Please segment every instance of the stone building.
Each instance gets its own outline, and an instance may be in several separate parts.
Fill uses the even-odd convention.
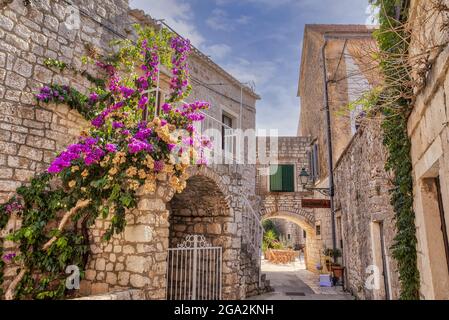
[[[372,30],[365,26],[351,25],[306,25],[303,46],[298,94],[301,99],[301,113],[298,131],[298,135],[309,137],[311,142],[309,147],[311,163],[310,175],[314,186],[324,188],[329,187],[329,171],[327,123],[325,105],[325,85],[327,86],[330,121],[330,137],[332,144],[332,161],[334,184],[335,237],[336,247],[342,250],[342,264],[345,268],[345,287],[361,299],[394,299],[398,297],[399,286],[395,263],[391,257],[391,246],[395,233],[393,221],[394,213],[389,203],[389,177],[384,168],[386,152],[382,144],[382,135],[378,119],[363,119],[363,111],[356,101],[380,80],[377,68],[369,58],[376,46],[371,36]],[[315,209],[315,218],[325,239],[323,245],[329,248],[333,247],[332,230],[332,221],[330,209]],[[366,282],[375,269],[379,275],[376,285],[366,287]],[[324,49],[325,65],[322,58]]]
[[[261,215],[262,219],[281,219],[295,224],[301,228],[306,234],[305,241],[305,258],[306,268],[310,271],[317,273],[316,265],[321,259],[321,251],[325,240],[322,235],[316,227],[316,217],[312,209],[303,208],[303,199],[314,197],[311,192],[304,190],[299,178],[300,173],[302,168],[309,168],[308,149],[311,141],[309,137],[296,137],[258,137],[258,144],[257,151],[260,147],[267,154],[263,154],[259,151],[257,157],[257,193],[261,198]]]
[[[434,2],[411,1],[409,16],[412,32],[411,57],[428,51],[431,66],[424,79],[425,86],[417,90],[412,112],[408,120],[408,133],[411,139],[411,156],[413,167],[413,183],[414,207],[416,218],[418,265],[420,277],[420,294],[422,299],[449,299],[449,243],[448,239],[449,227],[449,105],[447,99],[449,88],[449,76],[448,71],[449,65],[447,17],[436,8]],[[413,71],[417,72],[420,65],[412,64]],[[447,1],[441,1],[443,7],[447,5]],[[442,45],[441,50],[436,49]]]
[[[305,245],[305,236],[304,238],[305,231],[301,227],[294,223],[286,220],[273,218],[272,220],[274,224],[280,235],[280,240],[290,248],[295,249],[300,248]]]
[[[257,206],[255,164],[235,165],[236,152],[233,129],[255,129],[255,105],[259,97],[251,88],[244,85],[195,48],[189,59],[193,92],[190,99],[206,100],[212,104],[200,131],[212,128],[229,132],[229,137],[213,141],[218,149],[228,151],[227,158],[231,158],[231,164],[215,164],[201,170],[193,168],[184,193],[176,195],[162,184],[155,195],[142,194],[138,207],[127,215],[128,223],[125,232],[106,243],[100,242],[100,235],[109,222],[100,220],[90,232],[91,252],[81,293],[89,295],[132,289],[139,290],[135,297],[161,299],[166,298],[168,249],[177,247],[188,234],[203,235],[206,242],[222,248],[221,293],[224,299],[239,299],[259,292],[261,275],[258,267],[260,242],[255,233],[247,232],[246,226],[259,226],[259,219],[255,212]],[[80,114],[64,105],[37,104],[33,95],[44,85],[52,83],[69,85],[86,94],[92,85],[81,73],[75,74],[69,69],[59,72],[45,66],[45,59],[54,58],[80,70],[84,68],[81,58],[92,46],[102,54],[109,52],[109,40],[134,37],[130,24],[155,25],[154,21],[142,11],[130,10],[127,0],[109,0],[105,2],[73,1],[74,8],[82,10],[79,28],[69,28],[67,24],[68,5],[65,1],[37,2],[27,6],[20,0],[0,2],[0,201],[4,202],[13,195],[16,188],[30,179],[34,174],[46,170],[51,160],[68,144],[75,141],[80,131],[90,125]],[[14,276],[17,268],[13,267],[5,268],[5,288]],[[20,222],[12,220],[1,234],[2,238]],[[5,252],[14,249],[14,244],[4,241]],[[89,73],[97,76],[97,70],[90,66]],[[194,193],[196,202],[187,201]],[[218,83],[224,84],[219,86],[211,86]]]

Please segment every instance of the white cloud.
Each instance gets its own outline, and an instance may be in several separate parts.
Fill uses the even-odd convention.
[[[257,103],[257,110],[256,117],[257,129],[265,129],[268,133],[270,129],[277,129],[280,136],[295,136],[297,132],[298,119],[299,119],[300,104],[299,100],[296,96],[296,84],[290,84],[276,83],[272,82],[259,89],[262,91],[262,100]],[[277,81],[282,81],[281,77],[277,76]]]
[[[245,4],[246,3],[263,6],[270,7],[275,7],[288,4],[297,4],[298,0],[215,0],[215,3],[219,6],[225,6],[230,4],[233,3]],[[303,0],[299,0],[300,3],[300,1],[305,1]],[[313,0],[311,1],[315,1],[317,0]]]
[[[217,44],[209,46],[206,49],[206,53],[210,54],[214,59],[222,59],[224,58],[231,53],[232,50],[231,47],[225,44]]]
[[[262,86],[271,81],[275,75],[277,70],[277,64],[272,61],[249,61],[245,59],[241,58],[237,58],[232,61],[224,65],[224,68],[241,82],[249,82],[254,81],[257,87]]]
[[[243,25],[248,24],[251,19],[251,17],[244,15],[239,16],[234,18],[229,16],[225,10],[219,8],[215,8],[210,16],[206,21],[206,24],[210,27],[215,30],[226,31],[231,31],[235,29],[236,25]]]
[[[200,47],[205,41],[205,39],[197,29],[194,23],[194,16],[193,11],[189,3],[184,0],[130,0],[130,6],[132,7],[141,9],[155,19],[162,19],[176,31],[184,37],[188,38],[196,47]]]

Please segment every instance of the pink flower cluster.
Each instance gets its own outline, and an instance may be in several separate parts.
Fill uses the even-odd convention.
[[[55,159],[47,170],[50,173],[58,173],[64,169],[69,167],[72,165],[72,161],[83,158],[86,165],[91,165],[100,161],[105,154],[105,151],[99,146],[97,144],[99,140],[96,138],[88,137],[90,138],[82,138],[80,142],[76,144],[72,144]]]
[[[152,152],[153,150],[153,146],[147,142],[135,138],[131,138],[130,142],[128,145],[128,151],[130,154],[134,154],[143,151]]]
[[[35,95],[35,96],[38,101],[47,102],[47,103],[51,101],[59,102],[63,102],[65,99],[64,100],[64,95],[68,93],[70,89],[66,86],[62,86],[59,91],[57,88],[51,88],[47,86],[45,86],[41,88],[40,93]]]
[[[142,44],[142,54],[145,58],[145,61],[141,68],[145,73],[144,77],[139,79],[138,82],[142,84],[142,91],[148,89],[148,78],[153,82],[157,81],[157,75],[159,71],[159,66],[160,60],[158,52],[158,47],[155,45],[151,47],[148,47],[148,43],[145,39]]]
[[[15,201],[14,202],[8,203],[5,207],[5,209],[6,213],[11,214],[11,213],[20,211],[24,208],[23,207],[19,202]]]
[[[187,63],[187,58],[190,52],[191,48],[190,41],[182,38],[183,37],[174,37],[171,41],[171,48],[174,49],[175,53],[172,59],[173,66],[172,71],[173,76],[170,84],[172,92],[172,100],[180,99],[183,97],[185,90],[188,86],[188,79],[189,71]]]
[[[201,101],[198,101],[193,103],[187,104],[183,104],[181,112],[180,110],[181,115],[185,117],[192,122],[202,121],[205,117],[203,113],[199,112],[202,110],[205,110],[209,108],[209,103]]]
[[[124,102],[121,101],[109,107],[101,112],[100,115],[99,115],[91,121],[91,124],[97,128],[100,128],[104,124],[107,117],[113,112],[118,110],[124,106]]]
[[[6,262],[11,262],[16,256],[16,254],[14,253],[10,253],[8,254],[7,254],[3,256],[3,260]]]

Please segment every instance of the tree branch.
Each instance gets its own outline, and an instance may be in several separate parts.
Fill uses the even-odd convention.
[[[83,208],[87,206],[90,202],[90,200],[78,200],[78,201],[75,207],[74,207],[66,213],[65,214],[61,220],[59,225],[58,228],[59,231],[62,231],[69,220],[78,210]],[[57,236],[53,236],[47,243],[45,243],[42,249],[47,251],[49,247],[57,240]]]

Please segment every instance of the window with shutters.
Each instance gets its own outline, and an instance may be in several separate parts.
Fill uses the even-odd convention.
[[[286,164],[288,165],[281,165],[273,166],[271,172],[274,172],[270,176],[270,192],[294,192],[294,165]]]
[[[310,173],[310,177],[314,183],[319,177],[319,170],[318,151],[318,144],[314,143],[311,147],[311,151],[309,151],[309,159]]]

